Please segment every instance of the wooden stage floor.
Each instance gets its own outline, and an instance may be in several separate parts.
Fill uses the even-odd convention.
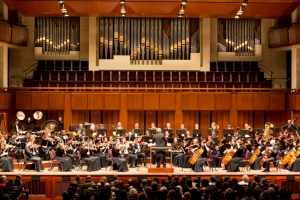
[[[19,174],[24,175],[35,175],[44,176],[42,175],[51,176],[62,176],[67,175],[65,176],[80,175],[95,175],[99,176],[106,175],[106,176],[110,175],[131,176],[147,175],[153,176],[158,175],[156,176],[178,175],[197,176],[202,175],[209,176],[207,175],[226,176],[242,176],[246,174],[251,176],[255,175],[264,176],[279,176],[300,175],[296,172],[292,172],[288,170],[282,169],[278,172],[276,168],[271,168],[269,172],[262,172],[262,170],[253,170],[247,171],[246,168],[240,168],[240,172],[228,172],[222,168],[218,168],[212,172],[208,166],[204,166],[204,172],[195,172],[188,168],[181,169],[183,168],[174,167],[174,173],[149,173],[147,168],[140,166],[136,168],[129,168],[129,172],[119,172],[115,170],[111,170],[109,165],[107,169],[103,168],[99,171],[87,172],[86,167],[84,165],[80,171],[73,170],[70,172],[64,172],[58,171],[58,166],[56,165],[49,173],[48,169],[50,165],[48,161],[43,161],[43,165],[45,169],[43,172],[37,172],[33,170],[27,169],[23,172],[23,164],[20,164],[18,170],[18,163],[14,165],[15,169],[14,172],[3,172],[0,174],[11,175]],[[156,167],[155,165],[151,165],[152,169]],[[171,167],[167,164],[167,169]],[[147,167],[150,167],[149,163]]]

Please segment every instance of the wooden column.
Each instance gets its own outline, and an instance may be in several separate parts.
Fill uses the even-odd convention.
[[[123,126],[126,125],[127,125],[128,116],[127,111],[127,94],[125,93],[121,93],[120,109],[119,115],[119,119]],[[131,127],[124,127],[125,129],[129,129]]]
[[[69,128],[72,123],[72,117],[71,102],[71,93],[65,93],[65,102],[64,106],[65,104],[64,115],[64,128],[65,130],[69,130]]]
[[[231,97],[231,107],[229,121],[230,119],[229,123],[231,123],[232,127],[234,127],[235,130],[238,125],[238,117],[237,102],[237,94],[232,94]]]
[[[176,130],[178,126],[179,129],[181,123],[183,123],[183,118],[182,103],[182,93],[176,93],[176,97],[175,100],[176,104],[175,117],[175,123],[174,127]],[[176,136],[176,132],[174,135]]]

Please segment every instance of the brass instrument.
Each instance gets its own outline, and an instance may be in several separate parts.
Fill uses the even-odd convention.
[[[18,111],[16,115],[17,119],[20,120],[24,120],[25,119],[25,115],[24,112],[20,111]]]
[[[267,140],[268,139],[270,134],[272,134],[273,130],[271,129],[275,126],[271,123],[269,122],[266,122],[265,127],[264,134],[263,132],[262,138],[263,140]]]

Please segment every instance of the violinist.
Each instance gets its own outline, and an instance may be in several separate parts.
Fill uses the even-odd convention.
[[[207,158],[207,152],[211,149],[206,145],[205,141],[201,143],[201,149],[203,150],[201,154],[198,158],[194,166],[194,172],[204,172],[203,167],[203,166],[206,162]],[[198,140],[194,142],[194,144],[198,142],[199,144],[198,139],[194,139],[194,140]]]
[[[128,171],[128,167],[126,163],[126,159],[125,158],[121,156],[120,151],[124,150],[123,149],[122,145],[121,144],[119,139],[116,139],[116,143],[114,147],[112,147],[112,152],[113,158],[112,158],[113,160],[116,164],[118,168],[118,171],[121,172],[126,172]]]
[[[230,172],[235,172],[239,171],[239,164],[240,160],[242,160],[245,156],[246,148],[245,150],[244,146],[243,146],[245,142],[241,140],[232,140],[231,144],[233,149],[235,149],[237,150],[233,158],[229,161],[227,171]]]
[[[289,162],[288,165],[289,166],[285,169],[287,169],[293,172],[300,172],[300,155],[299,157],[300,153],[300,141],[298,136],[297,142],[295,144],[295,152],[292,156],[292,157]]]
[[[189,150],[188,152],[189,148],[188,150],[189,142],[189,140],[185,138],[183,141],[183,144],[181,146],[182,154],[177,155],[174,159],[173,162],[173,166],[182,167],[183,165],[182,166],[183,162],[181,161],[185,160],[184,157],[188,156]]]
[[[101,169],[101,165],[100,160],[98,157],[92,156],[92,140],[91,140],[86,137],[82,137],[82,144],[79,148],[80,154],[82,159],[86,162],[87,166],[87,171],[89,172],[93,171],[97,171]]]
[[[79,160],[77,158],[77,151],[79,147],[79,142],[75,141],[74,142],[72,137],[69,137],[66,143],[67,147],[68,145],[68,150],[66,152],[66,156],[70,157],[73,162],[74,167],[75,166],[79,165]],[[76,162],[77,160],[77,164]]]
[[[18,140],[17,135],[18,134],[14,131],[13,131],[8,144],[13,146],[14,148],[11,150],[9,150],[17,154],[17,162],[19,162],[22,156],[23,152],[24,151],[19,148],[21,148],[21,144],[20,146],[21,142],[20,141],[16,141]]]
[[[221,140],[220,140],[218,145],[215,145],[215,146],[212,152],[213,164],[214,167],[221,167],[221,160],[218,158],[222,158],[225,150],[226,150],[225,141],[225,139]]]
[[[258,143],[261,143],[260,139],[261,141],[261,135],[258,130],[257,132],[256,130],[254,137],[254,145],[256,148],[261,145]]]
[[[107,157],[107,148],[109,148],[107,137],[106,136],[103,140],[103,143],[101,143],[101,141],[98,137],[95,142],[95,146],[93,151],[95,156],[99,158],[100,159],[101,167],[102,167],[106,168],[108,164]]]
[[[291,130],[295,130],[297,129],[295,125],[294,126],[294,122],[298,119],[297,118],[293,120],[288,119],[290,120],[287,121],[287,124],[281,127],[283,131],[284,130],[285,130],[284,133],[284,134],[287,139],[290,138],[290,132]]]
[[[212,136],[208,136],[206,144],[207,148],[208,146],[212,151],[214,149],[216,145],[212,138]]]
[[[194,143],[186,148],[192,153],[187,155],[186,154],[183,158],[182,163],[182,168],[186,168],[190,167],[190,163],[188,162],[191,156],[200,148],[198,139],[193,139],[192,143]]]
[[[49,146],[50,143],[53,142],[53,139],[49,137],[49,139],[46,134],[47,133],[42,133],[42,141],[40,151],[40,157],[44,160],[50,160],[50,158],[49,151],[50,151],[54,148],[53,146]]]
[[[42,163],[42,159],[38,156],[36,154],[36,148],[34,148],[34,140],[33,136],[30,136],[29,141],[25,146],[25,152],[27,156],[27,159],[29,159],[35,162],[35,166],[37,171],[39,172],[43,172],[44,169]]]
[[[279,134],[278,138],[277,138],[279,142],[281,152],[282,151],[286,149],[285,142],[285,137],[282,131],[280,131]]]
[[[137,160],[139,158],[141,158],[143,161],[145,169],[146,168],[147,168],[146,158],[147,160],[145,148],[143,148],[143,147],[148,144],[142,141],[142,137],[141,136],[137,138],[136,138],[134,143],[133,144],[133,148],[135,152]]]
[[[8,155],[9,148],[11,148],[11,145],[9,145],[4,142],[0,144],[0,165],[2,169],[2,172],[13,172],[14,170],[14,168],[13,159],[9,156]]]
[[[60,161],[62,164],[63,165],[59,165],[59,171],[65,171],[63,172],[71,171],[71,170],[73,167],[72,161],[70,157],[66,156],[67,152],[69,148],[69,146],[67,145],[63,145],[63,143],[60,143],[58,147],[57,149],[56,147],[56,155],[55,159]],[[63,169],[60,168],[62,167]]]
[[[270,170],[270,163],[276,161],[277,159],[278,150],[279,150],[278,146],[276,144],[275,140],[271,140],[270,143],[271,147],[267,148],[266,149],[263,153],[262,151],[262,155],[266,156],[266,155],[269,150],[270,153],[268,158],[266,159],[264,165],[265,163],[265,170],[262,172],[269,172]],[[264,156],[263,160],[265,158]]]
[[[124,146],[124,150],[123,152],[129,159],[130,166],[128,167],[132,168],[135,168],[136,166],[136,157],[135,152],[132,146],[128,141],[127,142],[125,137],[123,137],[122,140],[122,145]]]

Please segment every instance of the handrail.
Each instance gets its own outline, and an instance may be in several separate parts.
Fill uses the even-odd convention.
[[[56,91],[64,92],[68,91],[69,92],[75,92],[86,91],[90,92],[94,91],[99,92],[128,92],[129,89],[130,91],[131,92],[159,92],[163,91],[168,92],[205,92],[203,91],[210,92],[217,92],[215,91],[222,92],[279,92],[283,93],[290,92],[300,92],[300,87],[299,89],[295,88],[291,89],[287,88],[148,88],[124,87],[126,88],[120,87],[2,87],[0,90],[5,91],[26,91],[24,92],[33,91],[31,92],[38,91],[47,91],[58,92]]]
[[[35,65],[39,63],[35,63],[33,64],[22,72],[24,73],[24,77],[25,79],[27,74],[28,74],[37,68],[38,67],[36,67],[32,69],[31,68]],[[28,70],[31,69],[28,73],[27,70]]]
[[[270,75],[272,78],[272,74],[274,74],[274,72],[273,72],[265,66],[261,64],[258,65],[261,66],[264,68],[263,71],[265,69],[271,73],[269,74],[267,75]]]

